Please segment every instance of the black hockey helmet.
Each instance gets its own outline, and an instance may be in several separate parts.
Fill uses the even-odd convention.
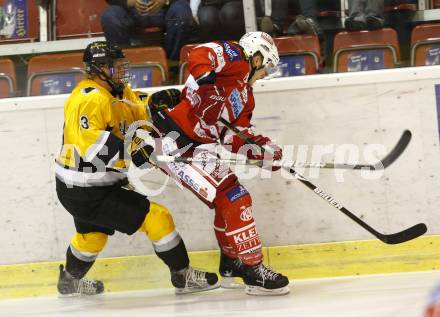
[[[110,45],[105,41],[97,41],[89,44],[85,49],[83,57],[83,61],[86,65],[86,72],[93,72],[90,66],[95,65],[99,67],[105,65],[108,67],[112,67],[115,59],[126,58],[122,51],[118,46],[114,45]]]
[[[122,50],[117,46],[104,41],[97,41],[89,44],[86,48],[83,55],[83,61],[85,64],[87,74],[96,74],[101,79],[106,81],[113,89],[112,93],[119,96],[122,92],[125,84],[128,83],[130,78],[129,65]],[[109,76],[102,69],[103,65],[109,69]],[[121,60],[121,64],[115,65],[115,60]]]

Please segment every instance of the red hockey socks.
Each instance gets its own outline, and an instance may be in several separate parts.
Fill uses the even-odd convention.
[[[220,192],[215,201],[215,207],[216,215],[214,224],[216,236],[218,241],[221,246],[223,252],[229,257],[234,258],[238,257],[245,265],[254,265],[260,263],[263,258],[260,239],[256,227],[252,212],[252,200],[250,195],[242,185],[236,185],[230,189]]]

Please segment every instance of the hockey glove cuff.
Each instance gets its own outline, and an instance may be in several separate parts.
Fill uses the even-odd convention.
[[[131,159],[134,164],[139,168],[148,168],[152,165],[156,166],[157,164],[155,157],[154,151],[154,147],[150,144],[146,144],[143,139],[140,138],[135,134],[132,141],[134,149],[131,153]]]
[[[256,151],[259,153],[255,154],[253,151],[247,151],[247,155],[249,159],[264,160],[263,165],[262,163],[262,168],[269,169],[273,171],[279,170],[282,167],[279,165],[274,165],[269,163],[275,163],[279,164],[283,156],[282,149],[268,138],[261,135],[251,137],[258,145],[262,146],[263,151]]]

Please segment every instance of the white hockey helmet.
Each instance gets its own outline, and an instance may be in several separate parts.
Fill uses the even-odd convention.
[[[248,56],[253,57],[258,51],[263,57],[263,67],[267,67],[271,62],[273,66],[277,66],[280,60],[277,48],[271,36],[264,32],[249,32],[243,35],[239,41],[239,45],[243,48],[245,52]]]

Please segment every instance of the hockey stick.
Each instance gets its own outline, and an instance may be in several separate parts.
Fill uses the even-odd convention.
[[[328,163],[318,162],[299,162],[295,161],[287,167],[313,168],[334,169],[352,169],[359,170],[363,169],[372,170],[381,170],[386,168],[389,166],[401,155],[408,145],[411,139],[411,133],[409,130],[405,130],[397,143],[391,151],[383,158],[373,165],[365,164]],[[156,161],[164,163],[174,162],[191,163],[202,163],[210,161],[227,164],[242,165],[261,166],[265,160],[244,159],[228,158],[230,159],[219,158],[206,160],[197,158],[187,157],[168,156],[162,155],[164,156],[156,156]],[[283,166],[285,165],[275,161],[274,165]]]
[[[156,161],[160,163],[168,163],[172,162],[183,163],[213,163],[228,164],[239,165],[262,166],[266,160],[249,159],[231,158],[210,158],[206,159],[200,158],[178,156],[168,155],[159,155],[155,157]],[[324,163],[307,163],[295,162],[286,166],[290,167],[293,166],[297,167],[314,168],[322,168]],[[273,165],[280,166],[285,166],[279,162],[274,162]]]
[[[426,225],[424,223],[420,223],[404,230],[393,234],[384,234],[379,232],[370,226],[351,212],[341,204],[335,200],[332,196],[321,189],[299,174],[291,167],[282,166],[283,168],[295,177],[299,181],[320,197],[325,200],[331,205],[342,212],[351,219],[384,243],[389,244],[399,244],[416,238],[426,233],[427,229]],[[223,118],[218,119],[229,129],[235,133],[247,143],[258,146],[260,150],[264,150],[261,145],[256,144],[256,142],[240,131],[228,121]]]

